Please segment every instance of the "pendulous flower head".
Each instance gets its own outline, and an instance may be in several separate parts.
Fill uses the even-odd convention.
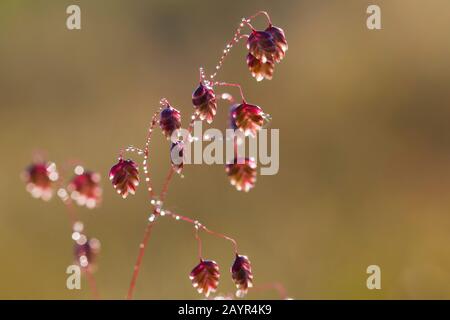
[[[109,175],[109,177],[114,187],[121,196],[125,199],[129,193],[134,195],[136,189],[139,184],[139,176],[138,165],[134,161],[130,160],[124,160],[120,158],[118,163],[111,168]]]
[[[101,201],[102,190],[99,184],[100,180],[100,176],[98,173],[86,171],[79,174],[75,175],[69,184],[68,187],[71,197],[77,204],[81,206],[85,206],[89,208],[95,208]]]
[[[254,105],[244,102],[241,104],[232,106],[230,113],[231,127],[236,130],[237,129],[241,130],[246,136],[250,135],[255,136],[257,132],[261,129],[268,117],[259,106]]]
[[[192,95],[192,101],[197,114],[201,120],[205,120],[205,118],[208,123],[212,123],[217,111],[217,104],[215,94],[212,88],[202,83],[197,87],[197,88]]]
[[[251,264],[247,256],[240,255],[236,255],[235,260],[231,268],[232,278],[236,285],[237,289],[236,296],[240,298],[244,297],[247,293],[249,288],[253,287],[253,276],[251,268]]]
[[[247,48],[251,54],[259,60],[261,60],[264,64],[268,60],[273,60],[277,52],[277,46],[273,37],[271,33],[264,31],[253,31],[248,38],[247,43]]]
[[[247,158],[239,159],[235,158],[233,164],[226,164],[226,171],[228,176],[230,180],[231,185],[235,186],[238,191],[243,191],[247,192],[254,187],[256,180],[256,161],[252,158]]]
[[[176,109],[171,106],[167,103],[166,107],[161,111],[159,123],[160,123],[160,127],[164,135],[169,139],[175,130],[180,128],[181,126],[181,113]]]
[[[263,31],[253,31],[248,38],[247,45],[249,52],[247,56],[247,65],[253,76],[258,81],[265,79],[272,80],[274,69],[274,64],[275,62],[279,63],[284,57],[288,48],[287,41],[284,32],[281,28],[271,25]]]
[[[266,32],[270,34],[273,38],[277,48],[276,52],[274,56],[276,62],[280,62],[284,57],[288,48],[288,46],[286,38],[283,29],[280,28],[275,26],[270,25],[265,31]]]
[[[216,291],[218,286],[220,275],[219,268],[216,262],[209,260],[201,260],[199,264],[191,271],[190,276],[191,282],[192,280],[193,287],[197,289],[198,293],[203,293],[207,298],[211,293]]]
[[[35,198],[39,198],[45,201],[51,200],[53,193],[52,184],[58,180],[59,176],[54,163],[38,162],[40,163],[33,163],[23,172],[22,177],[26,184],[26,190]]]
[[[272,59],[273,58],[267,59],[264,63],[260,60],[259,60],[254,56],[250,53],[248,53],[247,58],[247,65],[253,77],[258,81],[260,81],[264,79],[271,80],[273,76],[274,68],[274,63]]]
[[[75,263],[85,270],[88,269],[93,272],[96,264],[97,257],[100,251],[100,241],[94,238],[89,239],[81,233],[75,242],[74,249],[74,253]]]

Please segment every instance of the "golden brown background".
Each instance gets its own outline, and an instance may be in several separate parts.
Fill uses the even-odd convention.
[[[280,128],[280,174],[259,177],[256,188],[247,194],[236,192],[229,184],[222,166],[190,166],[185,169],[185,179],[176,178],[165,206],[198,219],[211,228],[235,237],[253,264],[256,285],[280,280],[294,299],[328,298],[450,298],[450,89],[450,4],[447,0],[419,1],[396,0],[390,1],[140,1],[110,0],[82,1],[1,0],[0,5],[0,140],[2,173],[0,187],[0,298],[74,299],[91,297],[84,282],[82,291],[67,291],[65,269],[72,261],[72,239],[63,204],[56,198],[47,204],[29,197],[19,176],[36,149],[47,150],[49,159],[61,164],[67,159],[81,159],[85,166],[103,173],[104,203],[97,210],[78,209],[89,233],[103,242],[97,279],[102,298],[124,298],[150,208],[143,188],[126,202],[115,194],[106,176],[121,146],[144,144],[147,124],[161,97],[166,97],[187,116],[193,109],[189,98],[197,82],[199,65],[211,71],[240,18],[260,10],[269,10],[275,23],[285,29],[290,46],[285,60],[276,67],[274,80],[255,83],[245,66],[245,49],[239,45],[227,59],[220,79],[242,83],[248,99],[273,115],[272,128]],[[155,227],[137,286],[136,299],[198,298],[187,276],[198,260],[191,226],[163,218]],[[220,263],[223,277],[218,291],[224,293],[234,290],[228,271],[233,256],[228,242],[204,235],[205,256]],[[162,181],[169,161],[167,142],[157,133],[152,161],[156,181]],[[82,31],[67,31],[65,9],[70,4],[80,4],[82,11]],[[382,31],[369,31],[366,27],[366,7],[377,3],[382,9]],[[382,267],[382,291],[368,291],[365,270],[370,263]],[[227,104],[222,103],[215,125],[225,128]],[[248,298],[278,298],[275,291],[248,294]],[[255,25],[263,28],[262,17]]]

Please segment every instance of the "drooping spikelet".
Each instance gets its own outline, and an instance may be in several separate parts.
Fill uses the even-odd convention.
[[[257,132],[261,129],[264,123],[267,118],[267,116],[259,106],[250,104],[244,102],[237,105],[232,106],[230,113],[230,120],[232,128],[241,130],[246,136],[250,135],[252,136],[256,136]]]
[[[111,168],[109,175],[111,181],[118,194],[120,194],[123,198],[127,197],[129,193],[134,195],[136,189],[139,184],[139,176],[138,165],[134,161],[130,160],[124,160],[120,158],[118,163]]]
[[[216,262],[209,260],[201,260],[199,264],[191,271],[190,276],[193,286],[201,294],[203,293],[207,298],[211,293],[215,292],[218,286],[220,275],[219,268]]]
[[[239,159],[235,158],[232,164],[226,164],[226,171],[232,185],[235,186],[238,191],[243,191],[247,192],[254,187],[256,180],[256,161],[252,158],[243,158]]]
[[[181,114],[178,110],[167,104],[165,108],[161,111],[159,123],[160,123],[160,127],[163,133],[166,137],[168,139],[170,138],[173,132],[181,127]]]
[[[205,120],[209,123],[212,123],[217,111],[217,103],[216,99],[215,94],[212,88],[202,83],[197,87],[197,88],[192,95],[192,101],[195,108],[197,114],[201,120]]]
[[[236,285],[237,289],[236,296],[240,298],[244,297],[247,293],[249,288],[253,287],[253,276],[251,268],[251,264],[247,256],[240,255],[236,255],[235,260],[231,268],[232,278]]]

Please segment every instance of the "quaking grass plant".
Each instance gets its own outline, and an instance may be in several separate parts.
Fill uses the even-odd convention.
[[[139,250],[127,296],[127,299],[132,299],[145,251],[153,229],[160,217],[168,217],[191,224],[194,229],[194,236],[198,243],[199,264],[194,267],[189,275],[193,286],[200,293],[207,297],[217,289],[220,276],[219,266],[215,261],[203,258],[200,233],[205,232],[231,242],[234,250],[234,261],[231,267],[231,277],[237,288],[236,297],[244,297],[253,285],[253,276],[251,264],[247,256],[240,254],[237,242],[229,236],[213,231],[197,220],[166,209],[165,202],[170,183],[175,173],[181,174],[183,167],[183,162],[174,163],[173,159],[166,178],[158,195],[155,191],[151,174],[150,145],[153,133],[158,124],[165,137],[172,140],[170,150],[182,157],[185,144],[193,142],[190,136],[194,122],[198,120],[212,123],[217,111],[219,98],[232,101],[231,96],[226,93],[219,95],[215,92],[221,87],[235,87],[239,89],[242,101],[230,108],[230,125],[232,129],[240,131],[246,135],[255,135],[269,118],[259,106],[246,102],[241,85],[216,80],[225,59],[235,45],[243,39],[246,41],[248,52],[246,59],[247,65],[253,77],[258,81],[265,79],[272,79],[275,63],[279,63],[285,56],[288,46],[283,30],[273,25],[268,13],[261,11],[248,18],[243,18],[232,39],[226,46],[213,74],[207,77],[204,69],[200,68],[199,84],[192,94],[192,101],[194,110],[187,130],[189,134],[187,139],[173,139],[181,125],[181,112],[173,107],[166,98],[161,99],[160,106],[151,119],[144,148],[131,146],[121,151],[117,163],[111,168],[109,177],[118,194],[125,198],[130,194],[134,194],[140,182],[138,164],[133,159],[124,159],[124,152],[134,152],[141,156],[145,181],[152,212],[145,229],[143,238],[139,246]],[[256,164],[253,158],[237,159],[237,141],[235,137],[235,157],[232,163],[226,165],[226,171],[231,183],[239,191],[248,191],[253,188],[256,180]],[[257,30],[251,25],[252,20],[260,16],[266,17],[268,25],[265,30]],[[249,33],[243,33],[244,28],[249,28]]]
[[[130,194],[134,194],[140,182],[140,169],[138,163],[131,159],[124,159],[124,152],[130,152],[142,157],[142,167],[147,191],[151,206],[151,211],[139,249],[126,299],[132,299],[148,242],[153,228],[157,223],[159,218],[168,217],[190,224],[194,230],[194,236],[198,244],[198,254],[199,262],[189,274],[193,286],[199,293],[209,297],[218,287],[220,275],[219,266],[215,261],[203,258],[201,231],[231,242],[235,259],[231,267],[231,277],[237,287],[236,296],[242,298],[253,285],[252,267],[248,257],[240,254],[237,242],[229,236],[213,231],[197,220],[166,209],[165,202],[173,176],[183,172],[183,162],[171,161],[168,173],[158,195],[155,191],[151,174],[150,142],[157,125],[167,139],[172,138],[181,127],[181,113],[164,98],[160,102],[160,108],[152,115],[146,138],[145,146],[141,148],[130,146],[120,152],[117,163],[110,170],[109,177],[116,192],[125,199]],[[187,130],[189,134],[187,139],[171,139],[170,151],[183,157],[183,151],[186,144],[192,142],[191,134],[195,121],[206,121],[209,125],[213,122],[218,106],[218,99],[235,102],[229,93],[216,94],[221,87],[235,87],[239,89],[241,101],[232,105],[229,114],[231,128],[244,134],[254,136],[270,118],[258,105],[247,103],[241,85],[216,80],[226,58],[234,46],[242,40],[246,40],[247,53],[246,62],[252,76],[258,81],[272,79],[275,65],[283,59],[288,48],[284,32],[281,28],[274,26],[268,13],[263,10],[247,18],[243,18],[236,30],[232,39],[227,43],[213,74],[207,76],[203,67],[199,71],[199,83],[192,95],[193,112]],[[94,299],[99,297],[93,274],[96,266],[96,258],[100,248],[100,241],[85,236],[84,225],[77,219],[74,204],[94,209],[101,201],[100,174],[85,170],[79,163],[74,166],[74,177],[67,183],[56,169],[56,165],[36,158],[23,174],[27,189],[33,197],[49,201],[52,197],[55,189],[67,210],[72,229],[72,238],[75,242],[75,261],[86,274]],[[239,191],[247,192],[254,187],[256,180],[256,161],[252,158],[238,158],[237,151],[238,139],[234,137],[234,160],[224,167],[231,184]],[[259,290],[276,289],[282,298],[286,298],[285,289],[279,284],[260,285]],[[264,17],[268,24],[265,30],[256,30],[251,23],[256,17]],[[248,33],[243,32],[248,28]]]
[[[79,266],[81,270],[86,277],[91,291],[92,296],[95,300],[100,298],[97,287],[95,278],[93,274],[97,268],[96,260],[100,249],[100,241],[95,238],[91,238],[87,236],[84,224],[79,220],[75,204],[92,209],[96,208],[102,200],[102,190],[100,186],[100,174],[87,170],[77,162],[70,161],[64,165],[60,172],[55,163],[46,161],[43,156],[40,154],[34,156],[33,163],[27,167],[22,174],[22,178],[26,185],[26,189],[34,198],[49,201],[54,197],[55,189],[58,197],[63,203],[65,207],[72,232],[71,236],[74,243],[74,263]],[[66,175],[62,173],[69,172],[69,168],[73,170],[73,175],[70,180],[66,180]]]

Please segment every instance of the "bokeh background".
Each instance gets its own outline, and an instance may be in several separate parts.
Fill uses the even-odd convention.
[[[244,46],[236,47],[225,64],[220,79],[243,84],[248,100],[259,105],[273,116],[272,127],[280,129],[280,174],[259,177],[256,188],[247,194],[236,192],[229,184],[222,166],[188,166],[183,179],[175,178],[165,207],[198,219],[212,229],[234,236],[253,263],[256,286],[280,281],[291,297],[298,299],[450,298],[450,40],[450,4],[447,0],[341,1],[188,1],[98,0],[94,1],[6,0],[0,1],[0,144],[2,169],[0,188],[0,299],[90,299],[86,283],[81,291],[67,291],[65,269],[72,261],[72,241],[64,206],[56,197],[49,203],[31,199],[19,177],[36,150],[45,150],[49,159],[61,165],[74,159],[103,174],[104,200],[101,208],[77,210],[89,233],[103,242],[96,276],[102,298],[123,299],[128,287],[139,244],[150,211],[144,188],[125,201],[115,194],[106,176],[121,146],[144,144],[147,124],[161,97],[167,97],[187,118],[192,110],[190,98],[198,78],[199,65],[211,71],[241,18],[262,9],[270,12],[275,24],[285,29],[290,48],[284,61],[276,67],[274,80],[256,83],[246,68]],[[153,232],[137,286],[136,299],[199,298],[187,276],[197,262],[196,245],[191,226],[162,218]],[[233,258],[229,242],[203,235],[205,255],[219,262],[223,273],[219,293],[234,291],[228,270]],[[157,133],[151,160],[155,179],[161,183],[168,169],[168,143]],[[82,31],[67,31],[65,8],[72,3],[82,6]],[[366,7],[377,3],[382,9],[382,31],[369,31],[366,27]],[[369,291],[366,287],[366,268],[373,263],[382,268],[382,290]],[[276,290],[249,293],[248,298],[278,299]],[[227,104],[222,103],[215,125],[225,129]],[[262,17],[254,26],[265,26]]]

